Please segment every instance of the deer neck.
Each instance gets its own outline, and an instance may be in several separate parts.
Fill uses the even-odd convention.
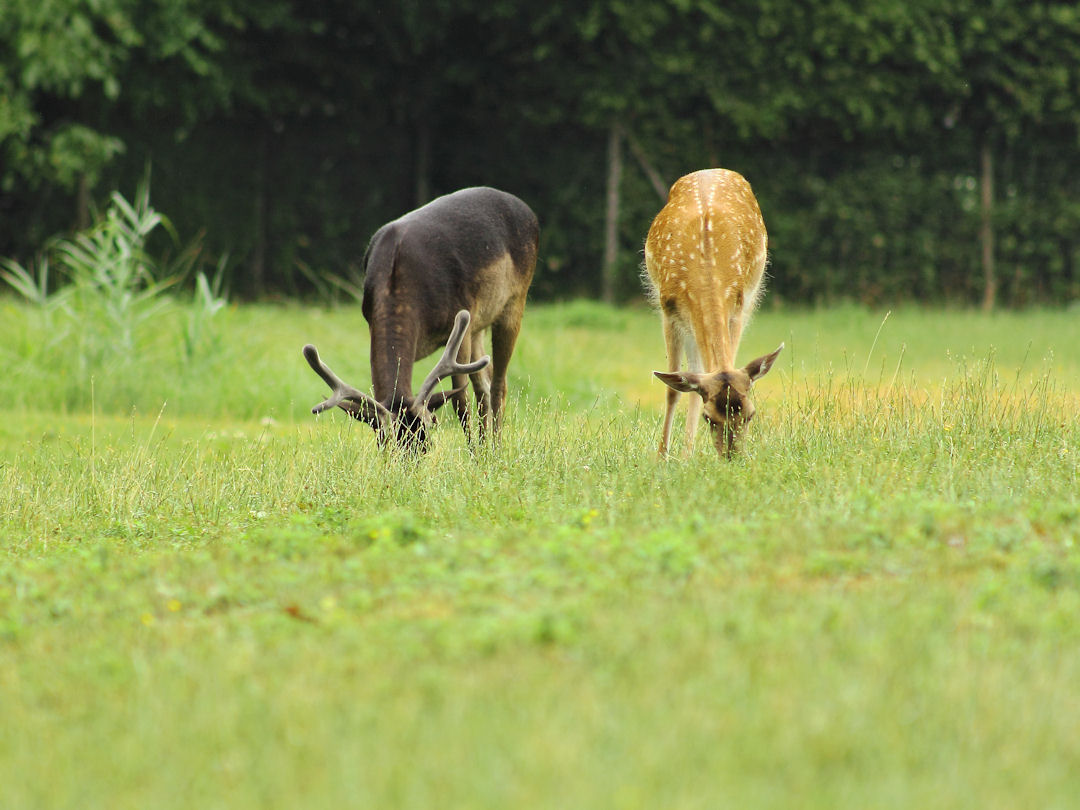
[[[702,291],[699,295],[695,306],[689,308],[689,320],[704,372],[731,371],[734,367],[736,348],[732,343],[729,322],[729,309],[719,297]]]
[[[374,398],[388,407],[393,402],[409,401],[412,397],[412,374],[417,342],[416,330],[399,321],[386,323],[379,322],[371,327],[370,360]]]

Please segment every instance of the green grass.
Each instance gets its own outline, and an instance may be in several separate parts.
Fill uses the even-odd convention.
[[[654,459],[664,389],[648,372],[665,364],[656,315],[579,303],[530,309],[513,367],[508,421],[501,444],[470,453],[452,417],[443,417],[432,453],[419,461],[376,452],[372,431],[339,415],[314,419],[307,410],[325,394],[298,351],[309,340],[350,383],[366,384],[366,332],[358,309],[243,307],[226,312],[221,350],[193,362],[174,352],[182,311],[164,314],[128,370],[98,369],[93,384],[34,364],[35,313],[1,301],[0,344],[20,373],[0,383],[0,806],[110,808],[562,807],[1068,808],[1080,791],[1080,426],[1080,322],[1064,310],[985,316],[941,310],[761,312],[743,340],[743,360],[788,342],[775,369],[755,387],[758,412],[740,459],[722,463],[704,439],[690,458]]]

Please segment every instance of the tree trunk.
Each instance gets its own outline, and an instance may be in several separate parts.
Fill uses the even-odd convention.
[[[87,173],[82,172],[78,174],[77,187],[76,210],[76,229],[79,231],[84,231],[90,227],[90,182]]]
[[[669,188],[653,165],[644,150],[631,132],[627,131],[624,134],[631,152],[641,167],[651,185],[662,201],[666,202]]]
[[[980,181],[981,199],[980,211],[981,215],[980,235],[981,251],[981,260],[984,278],[984,293],[982,305],[983,312],[993,311],[996,302],[997,284],[994,249],[994,234],[992,220],[994,196],[993,183],[993,154],[988,139],[981,147],[981,177]]]
[[[618,226],[620,202],[620,189],[622,169],[622,132],[620,124],[616,122],[609,129],[608,150],[607,203],[606,209],[604,254],[603,258],[601,298],[605,303],[614,303],[615,295],[618,250]]]
[[[430,168],[431,158],[431,142],[430,129],[425,120],[417,124],[416,137],[416,167],[415,204],[420,207],[431,200]]]
[[[252,295],[256,297],[264,295],[266,287],[266,264],[268,251],[267,240],[268,230],[267,225],[268,209],[267,188],[267,175],[269,159],[269,134],[264,130],[260,135],[257,147],[256,162],[254,175],[253,214],[253,245],[251,257],[251,277]]]

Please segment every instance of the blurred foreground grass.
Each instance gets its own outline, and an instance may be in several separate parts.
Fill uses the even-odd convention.
[[[743,339],[744,360],[788,342],[780,363],[757,387],[758,412],[741,459],[722,464],[702,440],[692,458],[654,459],[663,388],[648,375],[665,361],[654,314],[579,303],[530,309],[512,369],[510,415],[501,444],[470,453],[452,419],[443,419],[432,454],[417,461],[377,453],[370,429],[338,416],[316,420],[306,412],[324,393],[298,352],[309,339],[350,382],[366,383],[366,333],[359,311],[245,306],[226,313],[220,351],[199,361],[169,361],[168,340],[147,338],[129,370],[95,374],[92,413],[86,383],[34,364],[28,336],[4,320],[6,359],[23,377],[0,382],[0,807],[897,807],[1069,807],[1080,789],[1080,528],[1079,325],[1067,312],[979,315],[922,310],[762,312]]]

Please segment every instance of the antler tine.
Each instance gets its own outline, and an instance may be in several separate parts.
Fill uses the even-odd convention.
[[[439,381],[454,374],[471,374],[484,368],[490,363],[490,357],[486,355],[479,359],[465,364],[458,363],[456,359],[470,321],[469,311],[463,309],[457,313],[454,325],[441,358],[423,382],[416,397],[417,401],[426,405],[435,387]]]
[[[332,389],[332,396],[311,409],[313,414],[318,414],[334,407],[341,407],[356,418],[371,422],[370,413],[380,420],[390,415],[389,411],[380,403],[369,395],[343,382],[321,359],[315,346],[307,343],[303,349],[303,354],[309,365]]]

